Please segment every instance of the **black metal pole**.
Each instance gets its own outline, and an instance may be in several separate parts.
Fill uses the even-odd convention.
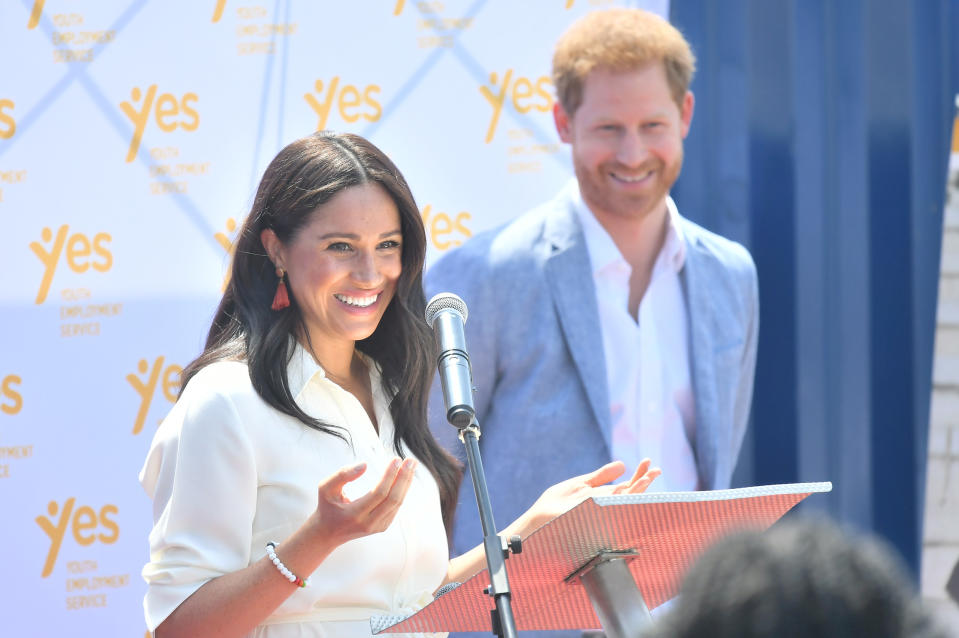
[[[466,449],[466,454],[484,535],[484,544],[490,581],[490,587],[487,593],[493,597],[499,621],[498,626],[493,622],[493,633],[504,638],[515,638],[517,634],[514,617],[511,606],[511,593],[505,563],[508,551],[496,531],[478,443],[479,425],[474,416],[469,427],[460,430],[460,438]]]
[[[505,563],[509,551],[521,551],[519,541],[511,541],[508,549],[496,532],[478,442],[480,431],[473,403],[472,373],[467,352],[464,328],[468,312],[464,301],[453,293],[440,293],[432,298],[426,307],[425,319],[433,330],[439,355],[437,364],[442,385],[447,420],[459,430],[459,438],[464,444],[484,535],[484,547],[491,584],[485,592],[494,598],[496,614],[491,614],[491,631],[502,638],[515,638],[517,633],[511,606],[511,595]]]

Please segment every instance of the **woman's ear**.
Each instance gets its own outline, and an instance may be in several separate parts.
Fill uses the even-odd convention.
[[[260,238],[270,260],[276,267],[283,269],[281,251],[282,243],[272,229],[268,228],[261,231]]]

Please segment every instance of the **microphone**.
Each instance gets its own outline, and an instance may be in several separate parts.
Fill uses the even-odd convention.
[[[471,369],[467,350],[464,330],[468,312],[465,302],[455,294],[446,292],[435,295],[427,304],[425,315],[426,320],[434,332],[435,341],[439,350],[437,365],[442,385],[448,422],[460,429],[467,428],[474,419],[475,413],[473,402]]]

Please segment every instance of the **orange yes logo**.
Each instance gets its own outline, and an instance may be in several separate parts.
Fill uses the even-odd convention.
[[[82,233],[69,234],[69,226],[65,224],[58,229],[55,238],[50,228],[43,228],[41,236],[43,242],[52,244],[49,249],[39,242],[33,241],[28,245],[44,265],[44,274],[34,304],[42,304],[46,298],[61,256],[66,248],[66,260],[71,270],[77,273],[83,273],[92,268],[99,272],[106,272],[112,266],[113,258],[106,245],[113,239],[108,233],[100,232],[93,236],[92,240]],[[102,259],[99,261],[93,261],[87,258],[94,252]]]
[[[488,101],[494,110],[485,139],[486,144],[492,141],[507,96],[509,95],[513,106],[518,113],[525,114],[534,109],[540,112],[549,112],[553,105],[553,99],[550,94],[548,88],[552,83],[548,76],[541,76],[534,81],[529,78],[518,76],[514,79],[512,69],[508,69],[504,75],[500,84],[497,72],[490,72],[490,80],[493,90],[485,86],[480,86],[480,92]]]
[[[472,233],[465,223],[471,218],[470,212],[462,211],[454,216],[446,213],[432,210],[432,205],[427,204],[421,211],[421,216],[432,244],[439,250],[444,251],[453,246],[458,246],[467,238],[471,237]],[[449,238],[454,233],[458,233],[461,239]]]
[[[89,506],[81,506],[74,511],[75,498],[71,497],[64,502],[62,509],[56,501],[50,501],[46,510],[51,518],[41,515],[34,519],[50,539],[50,547],[40,576],[46,578],[51,573],[66,534],[67,526],[71,527],[73,539],[81,546],[89,546],[98,540],[105,544],[113,544],[119,538],[119,528],[116,521],[109,517],[118,513],[118,508],[114,505],[105,505],[97,512]],[[105,534],[101,531],[97,534],[97,530],[105,530],[110,533]],[[57,519],[59,513],[59,518],[54,525],[53,520]]]
[[[178,127],[188,131],[195,131],[199,124],[199,113],[193,108],[199,96],[189,91],[178,100],[172,93],[162,93],[157,98],[157,84],[149,86],[144,97],[139,87],[134,87],[131,91],[132,102],[120,102],[120,108],[134,125],[134,132],[125,161],[130,163],[136,155],[147,123],[152,110],[157,126],[164,132],[172,132]],[[143,102],[139,109],[134,106],[142,97]],[[182,114],[186,118],[178,120],[174,119]]]
[[[218,22],[221,18],[223,14],[225,8],[226,0],[217,0],[214,10],[214,13],[211,21],[214,23]]]
[[[446,9],[443,2],[435,1],[420,1],[416,3],[421,12],[430,13],[439,13]],[[397,0],[393,12],[394,17],[402,14],[405,6],[405,0]]]
[[[22,395],[15,390],[13,386],[19,385],[23,382],[20,376],[11,374],[3,378],[0,384],[0,398],[5,398],[12,403],[0,403],[0,410],[5,413],[11,415],[17,414],[22,408],[23,402]]]
[[[27,28],[32,29],[36,27],[42,14],[44,6],[45,0],[34,0],[34,4],[28,21]]]
[[[10,139],[16,133],[16,122],[11,113],[4,113],[5,109],[13,110],[15,103],[9,99],[0,99],[0,138],[5,139]]]
[[[304,94],[304,98],[318,116],[317,130],[326,129],[326,125],[334,100],[337,105],[339,114],[345,122],[352,123],[357,121],[361,117],[368,121],[377,121],[382,114],[382,107],[374,96],[380,92],[380,87],[374,84],[367,85],[361,92],[357,86],[350,84],[344,84],[340,90],[336,100],[340,79],[337,75],[331,79],[326,87],[324,96],[324,82],[318,78],[314,84],[316,95],[309,93]],[[366,112],[360,113],[358,108],[364,104],[368,107]],[[322,101],[316,96],[323,96]]]
[[[228,255],[232,258],[235,240],[235,233],[237,225],[236,220],[232,218],[228,218],[226,224],[226,231],[232,235],[221,232],[215,233],[214,237]],[[224,279],[221,291],[225,291],[230,279],[230,270],[229,267]]]
[[[615,0],[592,0],[588,3],[594,7],[606,5],[612,5]],[[565,9],[570,9],[575,5],[575,0],[565,0]]]
[[[172,403],[176,401],[178,387],[182,370],[180,366],[174,364],[164,367],[164,356],[159,356],[153,363],[152,368],[146,359],[141,359],[138,365],[138,371],[142,378],[133,373],[127,374],[126,379],[138,394],[141,401],[132,433],[135,435],[141,432],[158,384],[162,376],[162,392],[165,398]]]

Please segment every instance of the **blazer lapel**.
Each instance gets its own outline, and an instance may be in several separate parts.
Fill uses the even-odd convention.
[[[731,416],[723,412],[721,383],[736,382],[735,370],[727,370],[723,354],[741,335],[730,333],[730,326],[721,319],[728,310],[720,297],[727,288],[720,276],[725,270],[715,256],[700,243],[694,230],[687,224],[684,228],[687,244],[687,257],[681,273],[689,320],[691,370],[696,409],[696,432],[691,437],[696,453],[701,489],[715,489],[720,466],[728,461],[720,457],[728,449],[727,440],[731,434],[732,424],[726,422]]]
[[[545,264],[545,272],[566,344],[585,390],[608,453],[611,425],[604,352],[591,265],[581,228],[569,197],[561,195],[556,201],[556,211],[547,219],[544,235],[548,252]]]
[[[716,464],[715,433],[717,427],[715,409],[717,398],[716,378],[713,362],[712,317],[704,287],[706,283],[703,279],[706,273],[701,263],[704,256],[696,241],[688,241],[686,260],[681,274],[689,321],[690,357],[696,420],[694,432],[688,432],[695,451],[701,489],[710,489],[714,482]]]

